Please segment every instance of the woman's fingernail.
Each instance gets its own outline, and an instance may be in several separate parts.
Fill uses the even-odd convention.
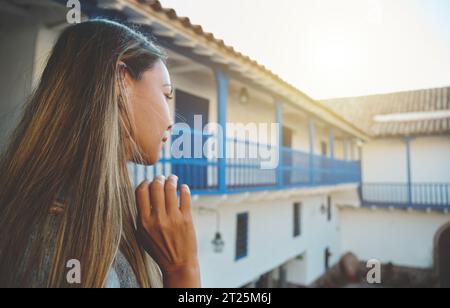
[[[165,184],[166,178],[164,175],[159,175],[161,176],[158,176],[154,179],[157,181],[161,183],[161,184]]]
[[[176,188],[178,185],[178,177],[176,175],[172,175],[170,176],[169,176],[168,180],[170,184],[174,186]]]
[[[182,186],[187,193],[190,194],[191,194],[191,192],[189,186],[184,184],[183,186],[182,184]]]

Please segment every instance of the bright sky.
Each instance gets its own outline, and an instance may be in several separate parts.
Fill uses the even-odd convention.
[[[189,17],[193,23],[202,25],[206,31],[212,32],[227,43],[266,66],[284,79],[316,99],[352,96],[446,86],[450,86],[450,0],[245,0],[161,0],[164,6],[174,8],[180,15]]]

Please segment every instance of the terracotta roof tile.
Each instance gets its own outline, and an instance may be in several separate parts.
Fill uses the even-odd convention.
[[[376,95],[361,97],[356,97],[326,100],[321,102],[324,106],[331,109],[359,127],[371,136],[376,137],[415,135],[450,134],[450,118],[416,120],[412,121],[392,122],[376,122],[374,117],[378,115],[383,115],[413,113],[440,111],[446,111],[450,110],[450,87],[439,88],[396,93]]]

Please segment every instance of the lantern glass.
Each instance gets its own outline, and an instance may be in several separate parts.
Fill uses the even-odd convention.
[[[214,248],[214,252],[218,253],[222,253],[225,244],[220,233],[218,232],[217,232],[213,241],[212,242]]]

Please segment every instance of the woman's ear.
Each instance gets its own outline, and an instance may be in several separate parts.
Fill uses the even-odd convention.
[[[121,77],[124,78],[125,81],[127,77],[131,77],[129,75],[128,66],[123,61],[119,61],[118,64],[118,70],[120,75],[121,73]]]
[[[134,81],[129,71],[129,69],[127,65],[123,61],[119,61],[117,65],[117,71],[119,75],[119,81],[122,85],[122,91],[126,92],[122,94],[129,96],[134,84]]]
[[[127,65],[124,63],[126,62],[120,61],[119,60],[118,65],[120,68],[124,68],[127,69]]]
[[[120,103],[121,108],[120,113],[120,121],[122,126],[124,139],[123,139],[126,158],[130,160],[133,152],[131,137],[132,122],[134,121],[134,114],[132,102],[132,95],[133,91],[134,81],[129,71],[128,67],[123,61],[119,61],[117,65],[117,69],[119,76],[119,89],[121,97],[122,97]]]

